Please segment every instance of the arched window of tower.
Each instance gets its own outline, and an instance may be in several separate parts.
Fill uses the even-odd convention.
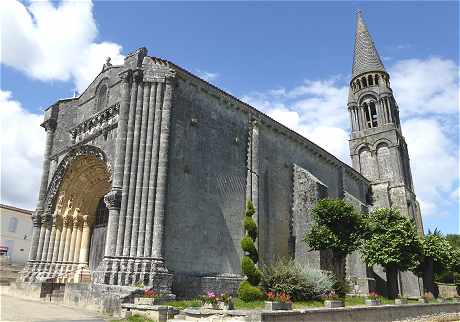
[[[375,75],[375,85],[378,85],[379,83],[379,76],[377,75]]]
[[[369,75],[368,78],[368,82],[369,86],[373,86],[373,79],[372,75]]]
[[[367,82],[366,77],[362,77],[361,79],[363,88],[367,87]]]

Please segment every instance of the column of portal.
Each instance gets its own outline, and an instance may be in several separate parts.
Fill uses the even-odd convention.
[[[63,260],[62,271],[64,272],[68,270],[69,255],[71,242],[72,233],[73,219],[70,215],[66,217],[66,228],[65,239],[63,248],[64,248],[63,256]]]
[[[146,226],[144,256],[148,257],[152,256],[152,249],[153,245],[152,241],[153,235],[153,227],[155,207],[156,187],[158,168],[158,154],[160,143],[160,131],[162,119],[162,113],[164,90],[163,83],[160,82],[156,84],[155,111],[153,130],[152,147],[151,146],[152,153],[150,165],[149,184],[147,207],[147,211]]]
[[[76,234],[75,249],[73,259],[74,264],[77,265],[79,262],[79,258],[81,250],[82,229],[82,222],[81,218],[78,218],[78,223],[76,229],[77,230]]]
[[[88,220],[91,219],[86,215],[82,217],[81,238],[81,244],[79,256],[79,262],[82,267],[88,268],[89,262],[89,255],[90,237],[90,233],[92,221]]]
[[[45,238],[46,224],[46,218],[42,217],[40,217],[40,225],[39,242],[37,248],[36,256],[36,260],[41,262],[43,246]]]
[[[56,272],[58,268],[58,263],[57,265],[58,259],[59,251],[63,230],[64,232],[63,221],[61,215],[60,215],[55,219],[57,219],[56,228],[55,240],[53,248],[52,258],[51,261],[53,264],[53,272]]]
[[[148,248],[150,252],[150,247],[143,248],[146,237],[146,232],[151,233],[150,227],[153,216],[147,213],[150,190],[154,188],[150,181],[150,171],[152,156],[152,143],[154,130],[155,112],[155,100],[157,87],[156,83],[151,83],[148,110],[147,133],[145,149],[145,158],[143,174],[143,183],[141,205],[140,213],[141,217],[141,222],[139,228],[137,251],[137,257],[143,257],[147,248]]]
[[[138,70],[136,75],[139,79],[138,84],[137,101],[136,105],[135,118],[133,142],[132,154],[130,172],[130,176],[128,202],[126,216],[125,230],[123,252],[123,256],[128,257],[128,266],[124,281],[125,285],[131,284],[131,280],[134,267],[134,261],[132,258],[132,251],[136,251],[131,249],[131,236],[133,231],[134,207],[137,178],[137,166],[139,158],[139,152],[140,134],[142,118],[143,89],[142,76],[142,71]]]
[[[133,141],[135,120],[136,104],[137,95],[139,79],[139,72],[136,70],[133,74],[133,81],[130,100],[127,132],[125,156],[123,175],[122,195],[119,222],[117,236],[116,256],[123,256],[124,242],[125,242],[124,237],[127,218],[127,210],[129,189],[131,170],[131,163],[133,147]],[[120,275],[118,275],[118,285],[120,282]]]
[[[121,88],[121,99],[119,111],[117,131],[115,159],[114,171],[112,183],[112,191],[107,194],[104,198],[109,212],[105,250],[105,256],[114,256],[116,251],[118,228],[120,216],[121,194],[123,183],[123,176],[126,147],[129,108],[131,85],[131,69],[119,74],[122,81]],[[113,280],[109,283],[113,285]]]
[[[38,200],[36,210],[34,215],[37,219],[35,220],[36,224],[34,224],[33,229],[31,242],[31,246],[29,254],[29,261],[40,260],[42,251],[43,243],[44,233],[38,223],[43,213],[44,209],[44,202],[46,195],[48,185],[48,181],[50,165],[50,157],[53,144],[55,130],[56,128],[56,123],[55,119],[49,119],[40,126],[45,127],[46,133],[46,141],[43,161],[42,168],[42,173]],[[40,252],[40,256],[38,256],[38,252]]]
[[[144,162],[146,147],[147,131],[148,123],[149,103],[151,87],[151,83],[144,81],[141,122],[139,144],[139,153],[138,158],[135,191],[135,198],[133,216],[133,228],[131,238],[130,256],[135,258],[138,253],[137,247],[138,245],[139,230],[142,229],[145,224],[145,217],[141,216],[141,199],[144,185],[148,185],[148,182],[143,181],[144,175]]]
[[[46,220],[45,227],[45,234],[43,243],[43,247],[41,255],[41,262],[40,267],[41,265],[42,269],[46,269],[47,267],[47,261],[48,249],[50,240],[51,230],[51,222],[52,218],[49,213],[45,213],[43,218]]]
[[[155,204],[155,211],[153,232],[152,255],[154,257],[163,260],[164,252],[163,246],[164,238],[164,218],[166,203],[167,183],[168,161],[169,153],[170,119],[172,106],[173,84],[173,78],[167,76],[163,104],[159,151],[158,168]]]
[[[53,215],[51,226],[51,232],[48,249],[47,253],[47,257],[46,261],[48,262],[50,272],[51,274],[52,267],[51,267],[54,249],[55,240],[57,231],[57,218],[54,216]]]
[[[68,271],[72,270],[75,251],[75,247],[77,234],[79,220],[79,216],[78,215],[74,215],[72,219],[72,230],[69,249],[70,248],[68,256],[68,261],[70,265],[68,267]],[[80,209],[76,208],[76,211]]]

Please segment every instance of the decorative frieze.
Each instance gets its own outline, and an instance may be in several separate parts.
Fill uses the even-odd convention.
[[[91,136],[102,133],[106,130],[111,129],[118,121],[119,110],[120,104],[116,103],[86,120],[81,123],[69,131],[72,137],[72,143],[78,143],[82,141]]]

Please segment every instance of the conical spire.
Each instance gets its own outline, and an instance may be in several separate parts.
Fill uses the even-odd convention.
[[[354,58],[352,70],[352,78],[360,74],[371,71],[385,71],[384,66],[381,60],[370,35],[365,24],[362,16],[362,12],[359,10],[357,14],[357,21],[355,37]]]

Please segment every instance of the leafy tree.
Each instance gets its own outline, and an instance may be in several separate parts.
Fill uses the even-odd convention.
[[[254,243],[257,237],[257,226],[252,217],[255,213],[255,209],[251,201],[247,201],[244,223],[245,235],[241,241],[241,247],[245,254],[242,259],[241,267],[243,273],[247,276],[247,281],[243,281],[240,285],[239,294],[242,300],[251,301],[256,295],[262,292],[258,287],[262,276],[260,269],[256,265],[259,258],[257,249]]]
[[[347,255],[358,249],[363,231],[363,216],[355,211],[353,206],[340,199],[323,199],[318,201],[312,212],[312,217],[313,221],[311,229],[305,235],[304,239],[308,246],[315,250],[331,250],[334,264],[333,271],[336,277],[339,282],[344,282],[345,278],[345,259]]]
[[[450,267],[434,267],[435,279],[436,281],[446,283],[456,283],[460,290],[460,235],[456,234],[449,234],[445,236],[445,240],[449,243],[452,248],[451,259]]]
[[[421,241],[422,249],[422,255],[420,263],[415,271],[419,276],[423,276],[424,286],[425,290],[430,292],[436,294],[433,281],[434,274],[441,274],[453,265],[453,260],[452,256],[454,249],[438,229],[433,232],[429,231]]]
[[[361,250],[363,258],[369,267],[375,265],[379,265],[383,266],[386,272],[387,279],[388,297],[393,298],[398,294],[397,279],[397,272],[400,271],[414,270],[419,264],[422,251],[422,247],[414,221],[400,214],[399,210],[391,208],[381,208],[373,211],[366,219],[367,235],[362,244]]]

